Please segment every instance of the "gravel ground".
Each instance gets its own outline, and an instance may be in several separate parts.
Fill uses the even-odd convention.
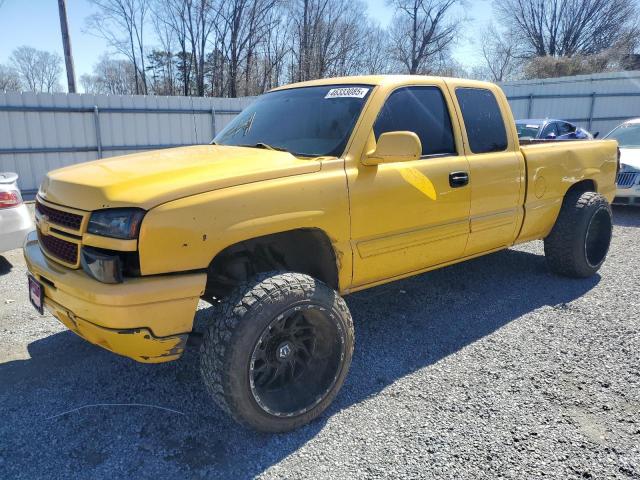
[[[175,363],[147,366],[113,355],[79,339],[48,315],[41,317],[28,305],[24,263],[19,250],[7,253],[0,264],[0,478],[243,478],[247,477],[324,479],[392,477],[423,478],[640,478],[640,209],[616,208],[613,248],[599,276],[578,282],[547,274],[540,241],[354,295],[347,299],[355,320],[357,344],[350,374],[334,405],[318,421],[293,433],[281,435],[258,434],[235,425],[210,402],[199,380],[197,356],[193,351]]]

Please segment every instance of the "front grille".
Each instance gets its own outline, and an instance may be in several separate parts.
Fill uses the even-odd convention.
[[[81,215],[70,213],[55,209],[41,203],[36,198],[36,205],[35,207],[38,213],[47,217],[50,223],[59,225],[60,226],[75,230],[80,230],[83,218]]]
[[[56,237],[47,235],[43,235],[38,232],[39,242],[48,254],[69,264],[76,265],[78,258],[78,245]]]
[[[640,174],[636,172],[629,172],[625,173],[618,173],[616,182],[619,188],[629,188],[636,183],[637,179]]]

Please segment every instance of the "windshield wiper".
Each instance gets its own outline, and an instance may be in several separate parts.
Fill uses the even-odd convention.
[[[280,147],[275,147],[268,144],[262,142],[258,142],[258,143],[250,145],[238,145],[242,147],[253,148],[259,148],[276,151],[287,152],[288,152],[288,150],[284,148]]]

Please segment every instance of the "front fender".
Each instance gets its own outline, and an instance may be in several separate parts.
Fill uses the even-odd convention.
[[[139,245],[141,273],[145,275],[206,269],[213,258],[228,246],[256,237],[302,228],[314,228],[322,230],[330,239],[340,260],[339,281],[341,286],[349,285],[351,278],[351,255],[343,253],[350,251],[349,238],[349,211],[345,172],[341,159],[323,162],[320,172],[236,186],[175,200],[156,207],[148,212],[141,227]]]

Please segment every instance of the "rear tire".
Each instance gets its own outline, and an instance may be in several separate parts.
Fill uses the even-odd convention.
[[[206,329],[201,347],[201,372],[204,383],[216,403],[240,423],[260,431],[271,432],[285,432],[299,427],[318,417],[332,402],[342,385],[349,369],[353,351],[354,335],[351,315],[343,299],[331,288],[307,275],[292,273],[272,272],[259,275],[237,287],[223,303],[219,318]]]
[[[610,244],[613,226],[611,208],[606,198],[595,192],[574,192],[566,196],[555,224],[551,232],[544,240],[544,248],[547,264],[551,271],[560,275],[576,278],[584,278],[594,275],[602,265],[606,257]]]

